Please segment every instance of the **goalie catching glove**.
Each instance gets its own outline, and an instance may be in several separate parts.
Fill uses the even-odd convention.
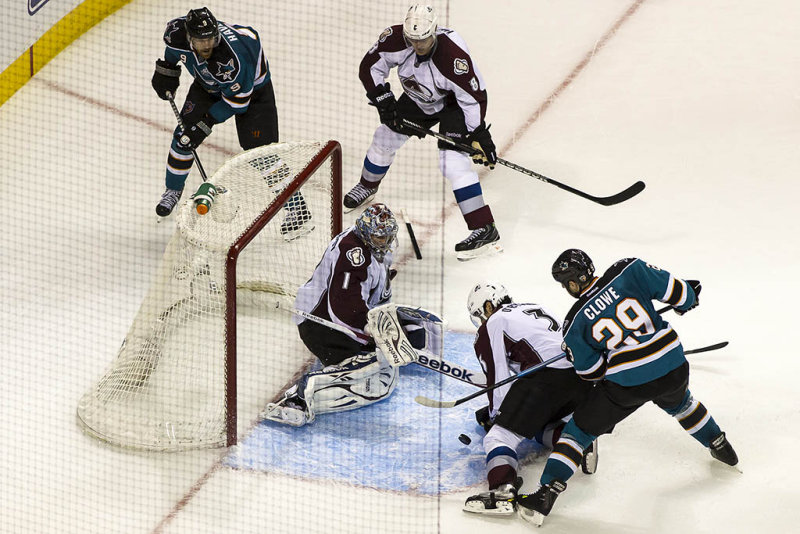
[[[421,309],[393,304],[388,304],[371,309],[368,313],[367,330],[374,340],[378,350],[392,366],[403,366],[418,360],[420,354],[428,354],[441,358],[443,321],[431,313]]]

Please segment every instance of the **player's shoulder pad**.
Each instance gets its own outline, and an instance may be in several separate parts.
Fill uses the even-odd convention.
[[[445,75],[470,76],[474,75],[474,69],[472,65],[472,60],[465,43],[461,37],[453,31],[448,29],[440,29],[437,33],[437,46],[432,58],[433,61],[439,70]]]
[[[179,17],[168,22],[164,34],[163,39],[166,45],[170,47],[185,50],[190,50],[186,29],[185,17]]]
[[[610,266],[606,271],[601,278],[601,281],[606,279],[615,277],[631,265],[640,260],[634,257],[626,258],[619,260]]]
[[[402,24],[399,24],[388,27],[382,31],[377,40],[368,53],[373,53],[378,51],[383,52],[395,52],[403,50],[410,47],[406,42],[403,36],[403,28]]]
[[[339,242],[338,246],[340,253],[340,262],[344,260],[346,266],[354,268],[364,268],[371,263],[371,253],[368,248],[354,232],[351,232]]]

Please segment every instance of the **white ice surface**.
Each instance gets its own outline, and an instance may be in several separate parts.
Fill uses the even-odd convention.
[[[443,248],[443,313],[455,330],[471,329],[464,307],[467,288],[486,275],[504,282],[518,300],[536,300],[564,315],[572,301],[548,275],[552,260],[566,247],[583,247],[601,270],[620,257],[636,256],[704,284],[700,308],[672,321],[688,348],[729,340],[726,350],[694,356],[691,388],[727,432],[741,459],[742,475],[717,464],[670,419],[651,406],[643,407],[603,440],[599,473],[591,478],[576,476],[543,527],[550,533],[709,532],[790,532],[798,530],[800,419],[795,373],[800,371],[793,331],[799,261],[797,211],[800,165],[800,4],[792,1],[520,1],[496,3],[460,0],[440,5],[443,18],[465,36],[489,86],[489,119],[500,156],[596,195],[609,195],[642,178],[648,186],[640,196],[616,207],[601,207],[505,168],[482,174],[485,199],[491,204],[506,250],[502,256],[468,263],[457,262],[449,247],[467,234],[447,192],[444,220],[434,206],[414,204],[420,228],[433,228],[427,251]],[[173,226],[152,224],[172,117],[148,87],[163,22],[193,6],[157,6],[135,1],[72,45],[0,109],[0,221],[3,371],[0,375],[0,530],[16,532],[268,532],[272,507],[297,507],[297,532],[390,532],[386,517],[398,509],[421,518],[416,531],[475,533],[502,529],[509,534],[531,530],[523,521],[470,517],[459,510],[468,492],[429,498],[214,468],[219,451],[155,456],[121,451],[86,438],[75,423],[75,402],[114,356],[139,304]],[[304,115],[302,128],[282,112],[284,138],[313,132],[310,121],[320,119],[320,138],[343,137],[346,154],[345,188],[352,184],[375,122],[356,79],[357,62],[383,26],[401,19],[404,3],[395,2],[395,18],[307,6],[300,11],[322,24],[330,17],[365,18],[363,32],[331,45],[351,52],[345,58],[281,41],[270,58],[274,71],[288,70],[294,54],[315,56],[325,74],[338,60],[342,83],[328,84],[370,128],[350,129],[347,109]],[[238,149],[230,126],[204,149],[206,167],[213,169]],[[225,19],[268,28],[270,16],[208,4]],[[286,110],[301,109],[304,88],[280,87]],[[147,29],[133,39],[149,42],[137,48],[113,37],[133,27]],[[340,515],[355,503],[375,515],[349,521]],[[410,146],[436,166],[431,140]],[[544,464],[537,462],[522,472],[531,490]],[[321,28],[280,34],[302,40],[325,35]],[[101,46],[113,41],[128,61],[112,61]],[[286,494],[309,496],[303,504],[286,503]],[[402,187],[392,188],[392,201],[404,200]],[[414,524],[407,516],[391,520],[395,525]],[[92,82],[97,74],[108,78],[100,88]],[[407,270],[422,268],[407,259]]]

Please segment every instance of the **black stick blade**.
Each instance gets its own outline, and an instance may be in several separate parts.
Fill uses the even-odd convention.
[[[614,195],[606,197],[594,197],[593,200],[598,203],[605,206],[611,206],[626,201],[640,193],[645,189],[645,183],[642,181],[638,181],[623,191]]]

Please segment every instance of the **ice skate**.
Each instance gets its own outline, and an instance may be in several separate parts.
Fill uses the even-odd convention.
[[[549,483],[539,487],[536,493],[519,495],[517,499],[517,507],[518,515],[523,519],[537,526],[541,526],[545,517],[549,514],[558,495],[566,489],[566,483],[559,480],[554,480]]]
[[[727,439],[725,433],[723,432],[712,441],[709,449],[712,457],[730,466],[736,466],[738,463],[738,456]]]
[[[298,427],[303,426],[310,421],[309,415],[305,401],[298,395],[296,386],[286,391],[283,398],[276,403],[269,403],[258,417],[262,420],[268,420],[292,426]]]
[[[473,232],[465,239],[455,245],[455,250],[457,254],[457,259],[461,261],[465,261],[484,256],[492,255],[503,251],[502,247],[499,243],[499,233],[496,228],[494,222],[471,231]]]
[[[315,227],[312,220],[312,215],[302,194],[298,192],[293,195],[285,205],[285,218],[281,225],[280,230],[281,234],[286,241],[290,241],[307,234],[311,232]]]
[[[359,181],[345,196],[343,202],[344,208],[344,212],[347,213],[372,200],[375,196],[378,190],[377,183],[374,188],[367,188]]]
[[[516,486],[509,483],[504,484],[493,490],[474,495],[468,498],[464,504],[463,511],[467,512],[501,517],[502,516],[512,516],[516,508],[515,503],[517,492],[522,482],[520,478]]]
[[[584,474],[593,474],[596,472],[599,458],[598,449],[598,441],[594,440],[583,452],[581,463],[581,469]]]
[[[180,199],[182,195],[183,190],[176,190],[167,188],[156,207],[156,212],[158,216],[163,217],[169,216]]]

